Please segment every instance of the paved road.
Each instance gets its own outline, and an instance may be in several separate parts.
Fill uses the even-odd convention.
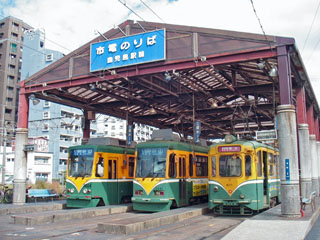
[[[11,223],[11,217],[8,215],[2,215],[0,218],[0,240],[22,239],[24,240],[35,239],[46,239],[55,240],[60,239],[64,240],[79,239],[90,239],[94,240],[103,239],[116,239],[120,240],[127,239],[175,239],[179,240],[186,239],[190,239],[194,240],[201,239],[216,240],[220,239],[244,220],[247,219],[242,217],[217,217],[212,214],[208,214],[189,219],[181,222],[143,231],[142,232],[128,235],[115,235],[97,232],[97,223],[102,222],[111,216],[102,216],[70,221],[62,221],[58,223],[46,224],[30,226],[20,225]],[[118,214],[114,217],[119,219],[130,213],[125,213],[123,214]]]
[[[320,216],[319,216],[314,225],[310,231],[305,239],[308,240],[320,240]]]

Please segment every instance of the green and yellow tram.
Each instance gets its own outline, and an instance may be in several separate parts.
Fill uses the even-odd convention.
[[[133,194],[132,201],[134,210],[156,212],[168,210],[172,207],[179,207],[188,205],[193,202],[203,200],[207,201],[208,187],[208,147],[195,145],[189,143],[162,139],[164,140],[153,140],[146,142],[137,144],[136,149],[136,159],[135,176],[133,184]]]
[[[67,207],[75,207],[80,208],[101,206],[113,204],[119,204],[130,200],[132,195],[132,184],[134,172],[134,167],[135,161],[133,148],[127,148],[123,146],[103,145],[88,145],[73,146],[69,148],[69,156],[67,166],[66,195],[67,203]]]
[[[218,143],[210,146],[209,155],[209,209],[213,209],[214,213],[224,215],[250,215],[258,211],[271,207],[280,202],[280,181],[278,167],[278,151],[273,147],[256,141],[244,140],[236,140],[232,135],[227,135],[224,142]]]

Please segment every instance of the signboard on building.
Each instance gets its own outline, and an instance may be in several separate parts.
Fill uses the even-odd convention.
[[[165,54],[166,50],[165,45],[166,40],[165,35],[165,29],[161,29],[155,31],[147,32],[135,35],[126,36],[124,37],[101,42],[91,44],[90,49],[90,71],[92,72],[101,70],[112,69],[132,65],[163,60],[165,60],[166,56]]]
[[[277,132],[274,128],[273,130],[266,130],[260,131],[256,131],[256,140],[276,140],[277,138]]]

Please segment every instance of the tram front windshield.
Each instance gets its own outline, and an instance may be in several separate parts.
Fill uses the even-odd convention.
[[[219,168],[220,176],[223,177],[237,177],[241,176],[241,159],[239,155],[224,155],[219,157]]]
[[[165,177],[166,165],[166,161],[167,149],[165,148],[140,148],[137,153],[136,172],[136,177],[146,178],[147,177],[154,178],[156,177],[163,178]]]
[[[92,173],[93,159],[93,150],[91,149],[75,149],[70,152],[69,164],[68,175],[70,177],[90,177]]]

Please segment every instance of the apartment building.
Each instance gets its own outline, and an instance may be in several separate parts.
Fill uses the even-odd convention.
[[[25,23],[21,20],[13,17],[7,17],[0,20],[0,107],[0,126],[2,139],[7,138],[6,144],[10,145],[14,132],[17,120],[18,88],[18,83],[20,80],[20,74],[21,70],[24,36],[24,32],[32,27]]]
[[[126,120],[117,118],[111,116],[103,115],[96,115],[96,128],[97,130],[96,135],[100,137],[111,137],[125,140],[126,138],[127,123]],[[134,141],[138,143],[141,142],[147,141],[147,140],[151,139],[151,135],[153,131],[153,130],[158,129],[157,128],[143,124],[138,123],[134,123]]]

